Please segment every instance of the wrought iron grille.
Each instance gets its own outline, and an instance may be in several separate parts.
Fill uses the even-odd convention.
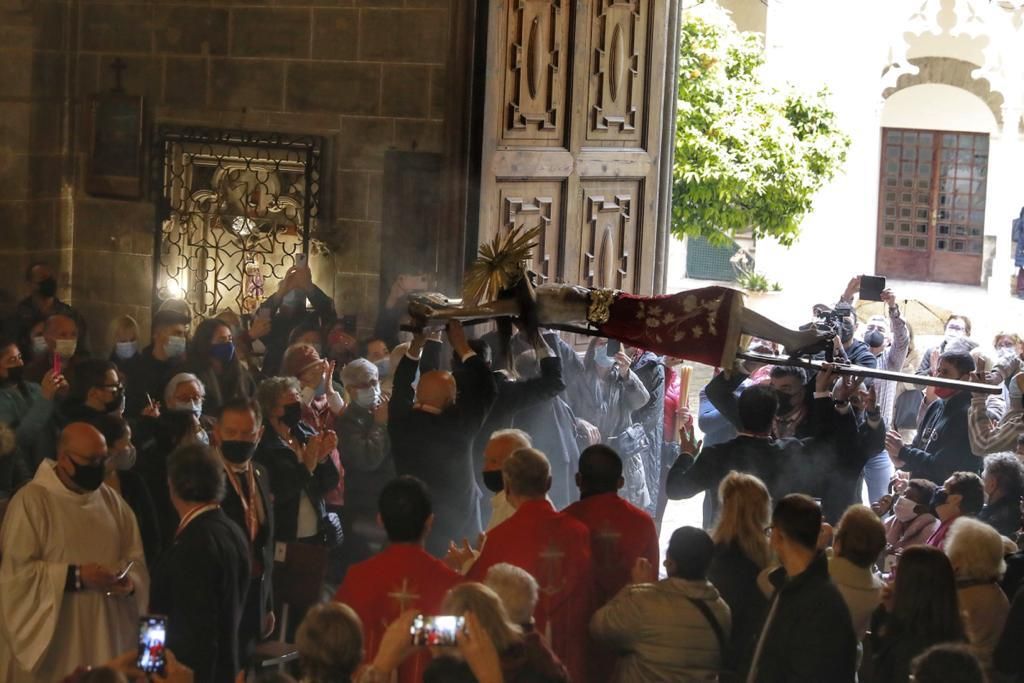
[[[228,307],[240,314],[251,314],[294,264],[298,254],[308,254],[310,234],[315,229],[320,207],[322,138],[257,132],[164,126],[158,127],[153,158],[153,184],[164,210],[157,212],[154,252],[154,307],[171,298],[185,299],[195,318],[208,318]]]

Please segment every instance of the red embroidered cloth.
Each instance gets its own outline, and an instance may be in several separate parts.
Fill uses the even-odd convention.
[[[609,307],[609,318],[607,322],[596,326],[601,335],[660,354],[694,361],[717,367],[731,367],[740,337],[740,316],[743,309],[742,295],[739,291],[723,287],[707,287],[668,295],[652,296],[638,296],[619,292]]]

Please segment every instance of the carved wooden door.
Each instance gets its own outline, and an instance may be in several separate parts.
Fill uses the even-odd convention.
[[[484,242],[511,226],[542,227],[542,236],[531,267],[544,282],[562,281],[643,293],[653,293],[659,158],[666,55],[667,3],[645,0],[492,0],[489,17],[486,94],[482,162],[479,241]]]

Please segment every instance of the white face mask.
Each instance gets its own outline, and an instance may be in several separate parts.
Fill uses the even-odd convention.
[[[32,339],[32,350],[34,354],[38,354],[45,353],[48,348],[46,340],[44,336],[33,336]]]
[[[137,457],[136,449],[132,446],[128,446],[115,454],[111,457],[111,461],[115,469],[119,471],[124,471],[131,470],[135,465]]]
[[[918,515],[915,511],[917,504],[906,496],[902,496],[897,501],[894,508],[894,514],[897,520],[904,522],[908,522],[916,518]]]
[[[191,412],[195,417],[199,418],[202,414],[203,404],[201,400],[193,400],[195,401],[183,402],[178,402],[174,403],[169,406],[170,410],[174,412]]]
[[[123,360],[129,359],[135,356],[138,350],[138,343],[135,341],[129,341],[127,342],[117,342],[115,346],[115,353],[117,357]]]
[[[65,360],[73,357],[77,348],[77,340],[73,339],[59,339],[55,341],[55,351]]]
[[[378,386],[373,386],[355,390],[354,402],[361,407],[368,409],[373,408],[376,404],[380,396],[380,391]]]

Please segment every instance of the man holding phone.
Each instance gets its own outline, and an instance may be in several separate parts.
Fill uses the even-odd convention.
[[[119,494],[103,483],[109,455],[104,437],[92,426],[76,421],[62,430],[55,462],[47,461],[39,467],[33,480],[22,488],[9,503],[0,538],[0,678],[7,683],[48,682],[61,680],[79,665],[98,665],[135,646],[137,618],[147,603],[149,579],[140,536],[132,510]]]

